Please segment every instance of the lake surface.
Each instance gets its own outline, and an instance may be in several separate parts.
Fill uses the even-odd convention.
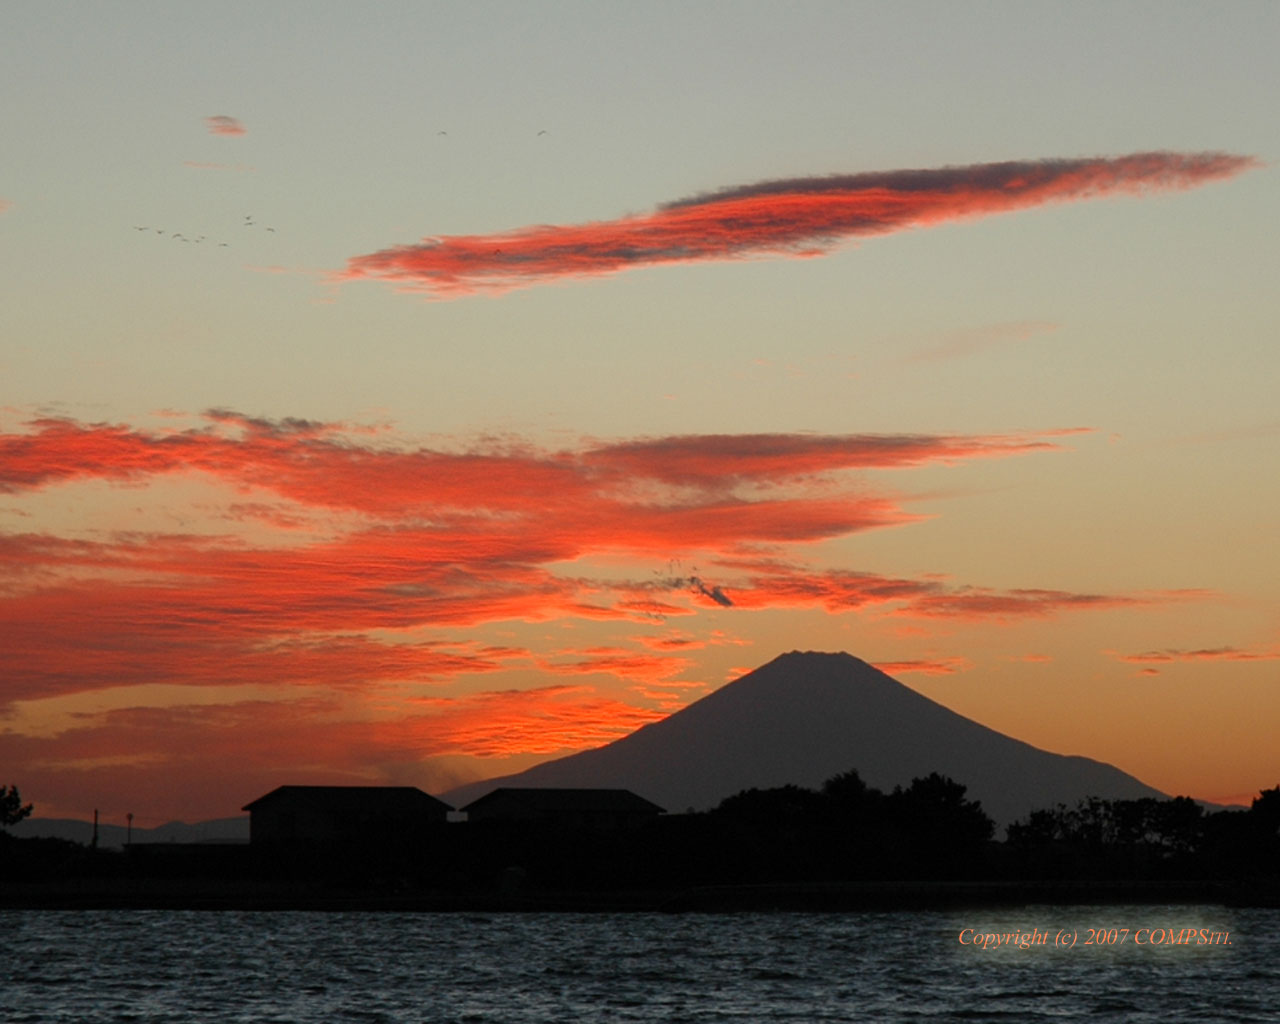
[[[447,914],[194,911],[0,911],[0,951],[5,1019],[13,1024],[120,1022],[331,1024],[335,1022],[502,1022],[506,1024],[566,1024],[570,1022],[1035,1020],[1108,1022],[1275,1021],[1280,981],[1280,911],[1205,906],[1153,907],[1024,907],[997,911],[809,914]]]

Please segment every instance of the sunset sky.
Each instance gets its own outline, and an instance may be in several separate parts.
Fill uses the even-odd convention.
[[[47,3],[6,8],[0,61],[0,784],[16,784],[40,815],[153,825],[228,816],[278,784],[414,784],[432,793],[614,740],[791,649],[849,651],[961,714],[1047,750],[1105,760],[1168,793],[1238,803],[1280,782],[1280,350],[1279,3],[422,3]]]

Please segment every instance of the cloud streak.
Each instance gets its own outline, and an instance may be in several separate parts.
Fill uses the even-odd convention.
[[[875,667],[889,675],[895,677],[906,674],[948,675],[969,670],[972,666],[968,660],[962,657],[948,657],[936,659],[923,659],[874,663]]]
[[[222,136],[241,136],[246,134],[246,128],[238,119],[225,115],[215,115],[204,118],[209,133]]]
[[[650,213],[576,225],[538,225],[497,234],[437,236],[352,257],[339,280],[380,279],[442,299],[484,291],[497,292],[557,280],[603,275],[639,267],[679,263],[825,255],[847,240],[1023,209],[1050,203],[1188,189],[1233,176],[1258,165],[1254,158],[1218,152],[1194,153],[1151,152],[1111,158],[1052,159],[775,180],[721,189],[664,204]]]
[[[734,606],[745,609],[774,608],[820,608],[832,614],[877,609],[883,614],[910,619],[1004,624],[1051,617],[1073,611],[1098,611],[1144,607],[1206,598],[1205,592],[1190,590],[1161,591],[1132,594],[1094,594],[1046,589],[996,589],[948,583],[935,578],[909,578],[838,569],[813,570],[777,562],[757,562],[722,559],[720,565],[727,569],[735,566],[746,574],[742,583],[733,585]]]
[[[1141,666],[1140,673],[1146,675],[1158,675],[1161,667],[1178,663],[1201,662],[1218,662],[1235,663],[1280,660],[1280,650],[1252,651],[1229,646],[1213,648],[1191,649],[1163,649],[1130,654],[1117,654],[1118,661]]]
[[[808,434],[686,435],[613,442],[587,442],[575,450],[541,451],[516,443],[453,451],[375,445],[344,432],[340,425],[290,419],[271,421],[215,409],[205,414],[206,425],[185,430],[147,431],[116,424],[87,424],[67,419],[36,419],[25,432],[0,433],[0,493],[13,493],[91,479],[138,482],[161,475],[203,473],[246,487],[259,487],[313,508],[345,509],[396,520],[449,510],[484,508],[492,513],[551,506],[569,509],[587,498],[633,509],[636,529],[660,537],[678,516],[682,530],[721,529],[749,504],[760,517],[775,509],[780,538],[790,530],[782,519],[799,511],[786,498],[770,497],[768,490],[807,484],[809,514],[793,521],[800,537],[809,530],[902,522],[911,518],[878,499],[827,498],[812,483],[847,470],[892,469],[1062,450],[1058,438],[1073,431],[999,435],[828,435]]]

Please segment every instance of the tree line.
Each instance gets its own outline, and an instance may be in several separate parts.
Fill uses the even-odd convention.
[[[958,782],[934,772],[886,792],[870,786],[853,770],[832,777],[815,790],[794,785],[741,791],[707,811],[665,815],[628,829],[594,829],[533,822],[444,823],[421,839],[396,843],[347,841],[341,846],[274,852],[246,847],[209,847],[203,857],[145,859],[146,850],[100,851],[59,840],[16,839],[0,830],[0,854],[6,878],[197,871],[262,879],[311,878],[333,886],[405,885],[461,890],[491,887],[556,891],[668,889],[695,886],[912,880],[1219,880],[1237,882],[1260,878],[1280,881],[1280,786],[1261,792],[1249,809],[1208,812],[1191,798],[1112,800],[1093,798],[1035,811],[1008,826],[1005,837],[998,841],[996,824]],[[0,788],[0,824],[11,825],[32,813],[13,786]]]

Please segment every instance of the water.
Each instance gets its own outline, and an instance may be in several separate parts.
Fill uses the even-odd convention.
[[[1275,1021],[1280,981],[1280,911],[1110,906],[1003,910],[997,912],[788,914],[440,914],[190,911],[0,911],[0,1014],[7,1024],[95,1024],[101,1022],[280,1024],[483,1022],[510,1024],[719,1021],[760,1022],[1015,1020],[1116,1022]],[[1047,934],[1049,943],[985,947],[958,940],[977,933]],[[1086,946],[1090,928],[1103,931],[1112,944]],[[1075,948],[1054,947],[1055,937],[1075,931]],[[1227,936],[1200,944],[1200,928]]]

